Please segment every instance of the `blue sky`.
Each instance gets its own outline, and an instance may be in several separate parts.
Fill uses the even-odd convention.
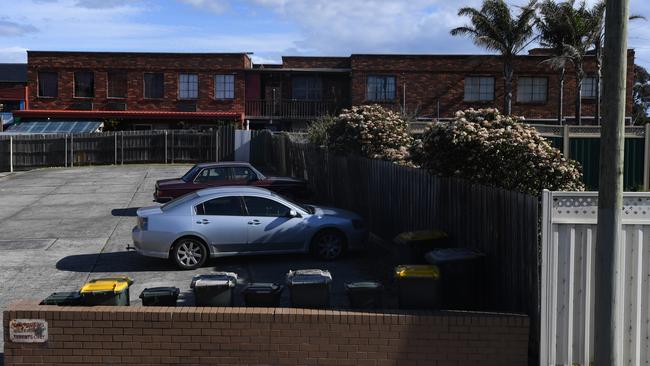
[[[464,24],[466,20],[455,16],[460,6],[480,6],[480,0],[179,0],[0,0],[0,62],[22,62],[26,60],[25,50],[164,51],[191,52],[254,52],[255,62],[280,62],[280,55],[347,55],[352,53],[485,53],[465,38],[449,36],[449,29]],[[629,43],[637,52],[637,63],[650,68],[650,22],[638,21],[631,24]],[[632,12],[650,17],[650,3],[646,0],[631,0]],[[511,0],[512,5],[522,4],[524,0]]]

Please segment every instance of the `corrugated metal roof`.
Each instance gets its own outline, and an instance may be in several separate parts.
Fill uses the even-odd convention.
[[[27,83],[27,64],[7,63],[0,63],[0,82],[18,82]]]

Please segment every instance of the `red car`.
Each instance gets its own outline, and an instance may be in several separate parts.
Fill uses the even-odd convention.
[[[159,180],[155,184],[154,201],[162,203],[194,191],[210,187],[246,185],[262,187],[292,198],[306,198],[308,193],[307,181],[288,177],[275,177],[265,176],[250,164],[243,162],[221,162],[217,163],[198,163],[180,178]]]

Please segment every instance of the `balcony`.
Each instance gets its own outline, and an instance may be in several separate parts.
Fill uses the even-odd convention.
[[[284,99],[275,101],[269,100],[245,100],[245,110],[246,118],[257,119],[313,119],[321,116],[335,114],[342,106],[338,103],[334,101],[321,100],[315,101],[295,100]]]

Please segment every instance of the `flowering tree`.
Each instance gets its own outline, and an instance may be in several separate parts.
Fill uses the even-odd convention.
[[[392,161],[407,164],[409,159],[409,149],[414,139],[408,134],[408,123],[401,118],[399,114],[385,109],[378,105],[362,105],[343,110],[334,123],[328,130],[329,140],[329,146],[333,151],[341,153],[354,153],[371,158]]]
[[[437,124],[430,127],[425,131],[415,159],[422,167],[440,175],[458,177],[474,182],[537,195],[544,189],[555,190],[583,190],[584,186],[581,180],[582,174],[578,163],[567,159],[532,127],[523,123],[521,118],[501,115],[496,109],[469,110],[457,112],[454,119],[449,124]]]

